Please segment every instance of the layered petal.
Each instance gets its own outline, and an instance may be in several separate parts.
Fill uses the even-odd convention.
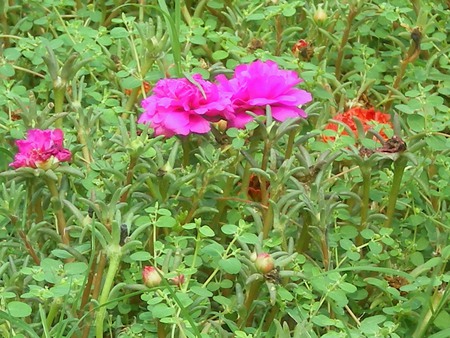
[[[373,108],[366,109],[359,107],[354,107],[343,113],[338,114],[333,117],[334,120],[339,121],[345,124],[358,136],[358,130],[354,118],[357,118],[361,123],[365,133],[371,128],[376,125],[383,124],[390,126],[392,129],[392,124],[390,120],[390,115],[388,114],[377,111]],[[338,125],[333,122],[329,122],[325,128],[325,130],[331,130],[338,131]],[[388,139],[387,135],[384,132],[381,128],[380,134],[384,139]],[[334,140],[334,137],[323,136],[324,141]],[[341,132],[343,136],[348,134],[345,130]]]
[[[229,93],[234,111],[234,118],[229,119],[229,124],[231,127],[242,128],[253,119],[247,112],[251,112],[257,115],[261,115],[265,114],[266,106],[270,106],[274,119],[281,122],[288,118],[306,117],[305,112],[298,107],[311,101],[312,97],[310,93],[295,87],[303,81],[294,71],[283,70],[279,69],[277,64],[272,61],[255,61],[253,63],[236,67],[235,74],[233,78],[229,80],[224,76],[220,75],[216,78],[219,83],[219,88],[223,91]]]
[[[17,140],[16,143],[19,151],[15,156],[14,160],[10,165],[11,167],[18,168],[22,167],[43,168],[45,169],[51,167],[54,163],[70,161],[71,157],[71,152],[63,146],[64,135],[61,129],[49,130],[32,129],[27,132],[27,136],[25,140]]]
[[[216,84],[210,82],[203,79],[199,73],[192,76],[192,81],[185,79],[162,79],[155,86],[153,95],[143,100],[142,105],[144,112],[137,121],[147,125],[154,129],[156,135],[162,135],[169,137],[176,135],[187,135],[191,133],[197,133],[201,134],[210,131],[210,123],[233,116],[231,105],[230,94],[220,91]]]

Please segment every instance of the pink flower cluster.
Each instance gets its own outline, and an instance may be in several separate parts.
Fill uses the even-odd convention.
[[[27,138],[24,140],[17,140],[16,144],[19,150],[10,166],[15,168],[26,167],[48,169],[55,163],[69,161],[71,158],[71,152],[63,147],[63,140],[64,138],[63,131],[59,129],[51,130],[46,130],[32,129],[27,132]]]
[[[217,84],[203,79],[200,74],[195,74],[191,79],[162,79],[155,85],[153,95],[143,100],[142,105],[144,112],[137,122],[146,124],[155,130],[155,135],[163,135],[167,137],[175,135],[187,135],[191,133],[207,133],[210,129],[210,122],[216,122],[220,120],[226,120],[229,127],[242,128],[254,118],[247,112],[259,115],[265,115],[266,105],[271,107],[272,116],[278,121],[283,121],[289,118],[306,117],[306,113],[298,107],[312,100],[311,93],[295,87],[304,80],[299,78],[296,72],[279,69],[277,64],[272,61],[256,61],[250,64],[237,66],[234,77],[229,79],[222,75],[217,76]]]

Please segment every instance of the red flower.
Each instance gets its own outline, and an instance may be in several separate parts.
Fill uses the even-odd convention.
[[[261,202],[262,199],[261,186],[260,180],[258,176],[254,174],[253,173],[250,177],[249,181],[248,194],[254,201]],[[269,186],[269,182],[266,182],[266,190]]]
[[[300,39],[292,46],[291,50],[295,57],[300,57],[305,60],[309,61],[313,55],[314,51],[313,47],[306,40]]]
[[[343,113],[338,114],[333,117],[334,120],[342,122],[349,126],[352,131],[358,136],[357,126],[353,118],[358,118],[362,125],[365,132],[366,132],[375,125],[380,124],[384,124],[388,125],[392,128],[392,124],[390,121],[390,115],[377,111],[373,108],[366,109],[359,107],[355,107]],[[337,132],[339,128],[339,125],[331,121],[325,128],[325,130],[333,130]],[[323,136],[324,141],[334,140],[335,137]],[[388,139],[387,135],[384,132],[381,128],[380,134],[384,139]],[[341,135],[348,135],[348,133],[344,130]]]
[[[144,91],[146,94],[151,90],[151,86],[149,82],[145,81],[143,83]],[[127,96],[131,95],[132,91],[132,89],[125,89],[124,92]],[[142,90],[142,86],[140,86],[138,91],[138,95],[140,95]]]

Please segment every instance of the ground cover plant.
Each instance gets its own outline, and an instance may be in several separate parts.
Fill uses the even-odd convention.
[[[450,336],[449,278],[450,125],[449,5],[448,1],[407,1],[211,0],[159,1],[7,0],[0,3],[0,327],[2,337],[422,337],[442,338]]]

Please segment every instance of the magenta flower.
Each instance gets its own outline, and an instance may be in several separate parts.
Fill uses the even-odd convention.
[[[257,115],[264,115],[268,104],[271,108],[271,112],[274,119],[278,121],[283,121],[289,118],[306,117],[306,114],[299,106],[312,101],[311,93],[294,87],[303,81],[295,71],[281,70],[275,62],[271,61],[256,61],[248,65],[241,65],[236,67],[234,77],[229,80],[223,75],[216,76],[221,90],[230,93],[235,116],[229,120],[231,127],[242,128],[254,118],[245,112],[250,111]]]
[[[19,150],[10,166],[15,168],[26,167],[47,169],[56,163],[68,161],[71,159],[71,152],[63,147],[63,140],[64,138],[63,131],[59,129],[51,130],[45,130],[33,129],[27,131],[27,138],[24,140],[17,140],[16,144]]]
[[[143,100],[142,105],[144,112],[137,122],[146,124],[155,130],[155,135],[163,135],[167,137],[175,135],[187,135],[191,133],[197,133],[201,134],[210,131],[210,122],[215,122],[224,118],[228,118],[232,116],[230,98],[219,91],[217,85],[203,79],[200,74],[196,74],[191,77],[195,80],[196,84],[191,82],[187,79],[162,79],[155,85],[153,95]]]

